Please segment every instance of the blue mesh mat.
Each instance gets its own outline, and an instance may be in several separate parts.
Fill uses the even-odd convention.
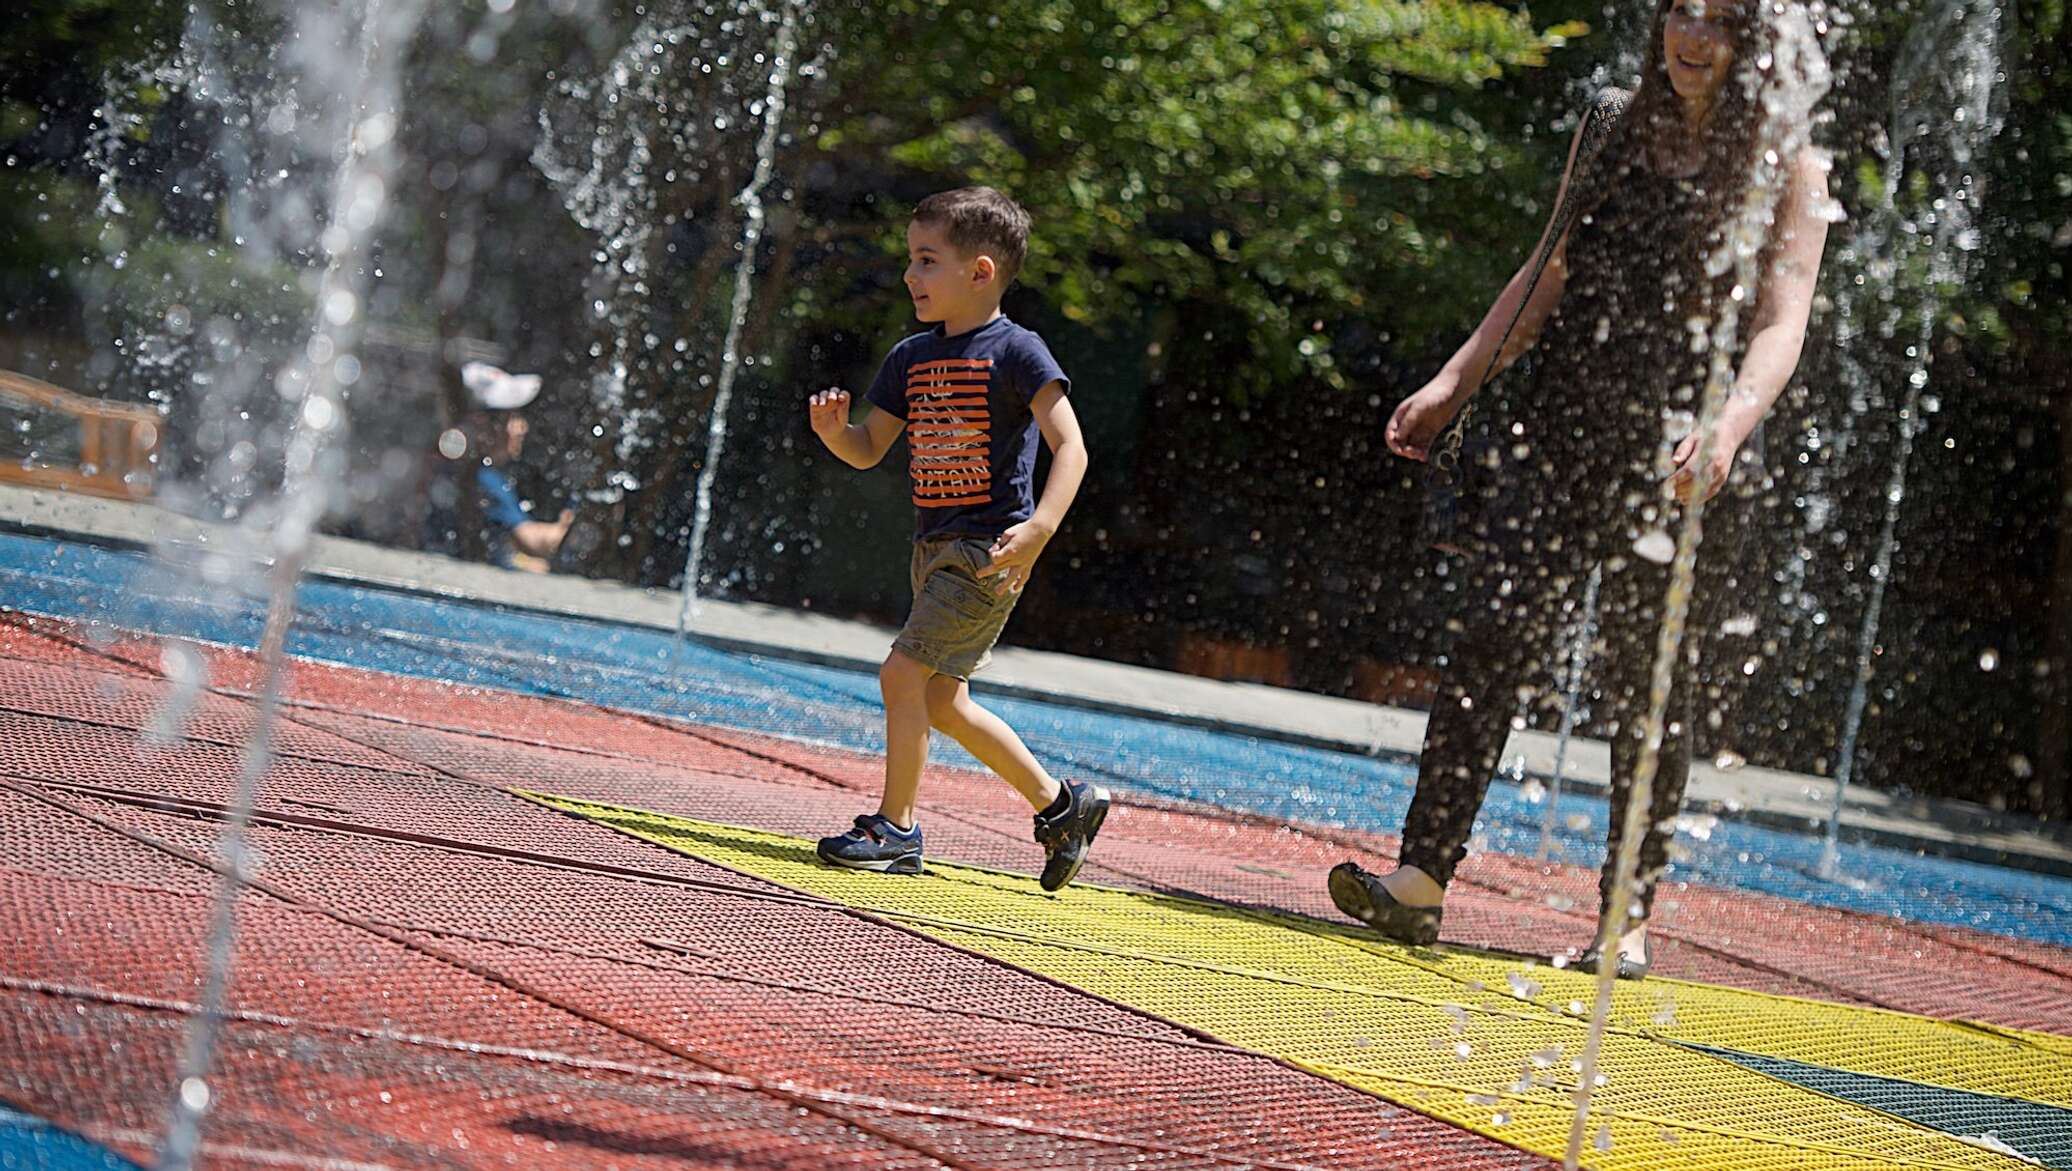
[[[881,747],[881,717],[875,673],[806,664],[680,642],[662,632],[313,580],[304,582],[289,650],[296,655],[374,670],[571,698],[636,711],[874,751]],[[1414,766],[1399,759],[1303,747],[1143,717],[1094,712],[1059,703],[987,696],[1038,756],[1059,773],[1100,777],[1123,788],[1315,823],[1393,832],[1399,828],[1414,781]],[[1844,884],[1816,878],[1819,838],[1723,819],[1700,840],[1684,833],[1671,876],[1929,923],[1969,927],[2072,946],[2072,880],[1867,844],[1843,846]],[[255,645],[264,615],[264,599],[209,585],[143,554],[0,532],[0,606],[246,647]],[[1537,848],[1543,809],[1529,789],[1499,780],[1478,821],[1476,847],[1531,855]],[[1566,858],[1588,866],[1600,863],[1607,804],[1601,797],[1562,796],[1557,825]],[[938,737],[939,759],[976,766],[958,747]]]
[[[2072,1170],[2072,1111],[2037,1103],[1864,1074],[1708,1046],[1690,1045],[1691,1049],[1718,1057],[1807,1089],[1883,1111],[1936,1130],[2012,1150],[2047,1167]]]
[[[138,1165],[78,1136],[55,1127],[39,1118],[0,1105],[0,1169],[7,1171],[139,1171]]]

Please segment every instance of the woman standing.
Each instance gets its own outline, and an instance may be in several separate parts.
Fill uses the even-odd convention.
[[[1825,162],[1810,148],[1778,169],[1789,176],[1766,239],[1733,385],[1702,467],[1693,426],[1707,380],[1709,325],[1729,298],[1746,298],[1727,273],[1707,272],[1747,188],[1765,118],[1761,80],[1775,65],[1773,0],[1661,0],[1654,18],[1651,59],[1634,94],[1607,93],[1588,119],[1594,150],[1579,127],[1541,249],[1511,281],[1474,333],[1434,379],[1396,408],[1386,438],[1396,454],[1421,461],[1483,382],[1538,343],[1537,368],[1503,384],[1466,427],[1476,458],[1462,460],[1473,550],[1454,626],[1457,632],[1430,718],[1397,870],[1376,876],[1347,861],[1331,871],[1330,890],[1339,909],[1402,942],[1429,943],[1437,937],[1444,898],[1524,692],[1545,677],[1558,602],[1594,568],[1601,568],[1605,687],[1614,725],[1610,842],[1601,892],[1609,894],[1624,808],[1641,752],[1650,675],[1682,505],[1729,490],[1709,507],[1690,630],[1709,630],[1738,591],[1739,537],[1753,519],[1762,420],[1798,363],[1824,242]],[[1638,978],[1649,966],[1644,924],[1688,775],[1694,638],[1677,666],[1631,923],[1619,925],[1619,974]],[[1737,461],[1757,465],[1733,483]]]

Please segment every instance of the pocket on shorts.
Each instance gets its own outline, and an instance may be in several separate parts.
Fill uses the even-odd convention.
[[[992,562],[991,551],[992,541],[984,538],[958,538],[955,543],[955,547],[974,579],[990,584],[983,575]]]
[[[958,566],[951,565],[939,568],[930,578],[924,587],[927,593],[966,619],[984,620],[998,608],[1000,600],[995,593],[992,582]]]

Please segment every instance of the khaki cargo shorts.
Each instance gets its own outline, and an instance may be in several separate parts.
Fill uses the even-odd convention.
[[[1019,595],[995,592],[996,580],[979,577],[979,571],[990,564],[991,538],[956,536],[920,539],[914,542],[911,565],[913,607],[892,648],[941,674],[965,680],[985,666]]]

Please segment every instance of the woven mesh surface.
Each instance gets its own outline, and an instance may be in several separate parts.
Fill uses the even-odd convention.
[[[455,703],[493,708],[497,698],[478,689],[569,699],[784,740],[835,743],[868,757],[881,739],[877,683],[870,672],[775,659],[690,641],[638,626],[507,610],[492,605],[323,580],[303,582],[287,649],[309,661],[457,683]],[[1401,824],[1416,770],[1400,757],[1302,747],[1208,728],[1033,699],[992,695],[989,699],[1037,755],[1056,770],[1104,780],[1135,802],[1163,799],[1203,802],[1275,818],[1385,832]],[[1936,923],[1961,928],[1955,943],[2065,975],[2061,961],[2020,946],[2025,940],[2072,948],[2072,879],[1866,843],[1841,843],[1845,883],[1821,877],[1819,837],[1738,819],[1695,819],[1678,838],[1686,848],[1669,877],[1908,921],[1930,936]],[[16,607],[88,622],[107,650],[140,667],[189,666],[192,661],[114,632],[122,628],[238,646],[252,646],[264,624],[264,598],[202,582],[147,556],[52,538],[0,534],[0,584]],[[1544,792],[1499,776],[1482,807],[1476,850],[1530,854],[1541,845]],[[1601,798],[1564,793],[1553,820],[1556,855],[1586,867],[1600,860],[1607,811]],[[217,663],[222,681],[253,676],[248,662]],[[943,743],[939,760],[977,767],[953,745]],[[411,715],[412,722],[441,723],[443,713],[430,706]],[[540,709],[513,706],[513,727]]]
[[[1934,1129],[1989,1144],[1999,1144],[2051,1168],[2072,1167],[2072,1111],[2028,1101],[1968,1093],[1907,1081],[1867,1076],[1854,1072],[1705,1046],[1704,1051],[1789,1082],[1903,1117]]]
[[[808,842],[767,833],[541,796],[543,803],[850,905],[1178,1021],[1552,1157],[1568,1141],[1576,1076],[1569,1062],[1582,1050],[1592,979],[1579,974],[1474,956],[1369,943],[1350,929],[1165,895],[1087,887],[1049,896],[1024,876],[937,863],[931,876],[905,881],[819,866]],[[1940,1070],[1947,1082],[2017,1089],[2027,1099],[2057,1102],[2072,1092],[2072,1061],[1930,1019],[1663,982],[1622,988],[1592,1110],[1609,1132],[1591,1163],[1604,1168],[2002,1167],[2009,1159],[1924,1126],[1906,1125],[1672,1042],[1729,1032],[1750,1045],[1819,1051],[1843,1069],[1881,1064]],[[1683,1024],[1672,1006],[1697,1005]]]
[[[1000,951],[997,936],[884,921],[796,894],[737,859],[718,864],[511,796],[520,787],[815,837],[874,802],[881,764],[867,753],[796,739],[646,718],[579,703],[293,660],[251,834],[260,885],[239,900],[237,970],[206,1136],[209,1166],[270,1166],[316,1151],[344,1166],[1546,1167],[1529,1109],[1494,1127],[1495,1106],[1418,1098],[1415,1062],[1362,1082],[1371,1047],[1314,1054],[1318,1077],[1257,1048],[1232,1022],[1099,993],[1105,958],[1068,972]],[[217,840],[245,750],[260,676],[249,653],[199,645],[175,662],[155,639],[89,636],[67,623],[0,612],[0,931],[21,942],[0,958],[0,1099],[141,1159],[159,1139],[199,986]],[[1656,970],[1736,987],[1993,1021],[1997,1039],[2048,1054],[2072,1031],[2072,984],[2059,948],[1695,887],[1682,891]],[[1119,807],[1083,880],[1282,913],[1330,916],[1319,876],[1341,857],[1386,858],[1393,841],[1172,801]],[[1478,853],[1448,914],[1448,937],[1466,943],[1579,947],[1590,934],[1589,873]],[[923,789],[932,855],[1028,874],[1040,863],[1025,806],[995,779],[933,767]],[[1724,1008],[1716,1021],[1679,999],[1677,1013],[1700,1043],[1744,1045]],[[1865,1070],[1901,1079],[1934,1073],[1892,1052]],[[1851,933],[1854,956],[1804,946],[1814,930]],[[1427,1048],[1454,1020],[1429,1006],[1413,1027]],[[208,687],[176,687],[166,670],[199,662]],[[1622,1021],[1638,1022],[1660,1006],[1621,1000]],[[2007,1093],[1982,1073],[1954,1089]],[[1646,1144],[1616,1123],[1613,1149]],[[1777,1058],[1822,1058],[1813,1040]]]

